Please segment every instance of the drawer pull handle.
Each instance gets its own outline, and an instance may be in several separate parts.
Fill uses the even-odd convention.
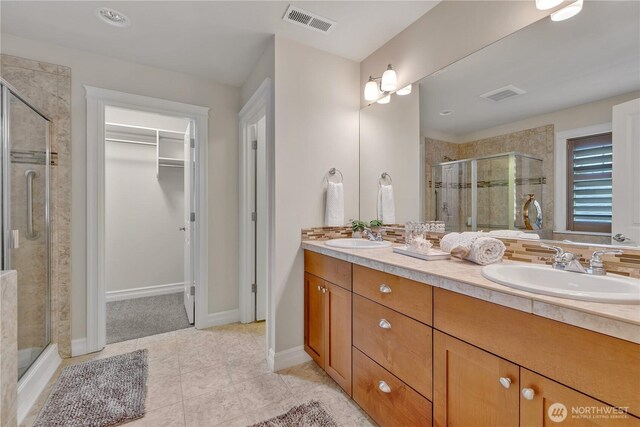
[[[389,286],[385,284],[381,284],[379,288],[379,291],[384,294],[388,294],[392,292],[392,290]]]
[[[384,393],[391,393],[391,389],[389,385],[384,381],[382,381],[382,380],[378,382],[378,389]]]
[[[533,400],[535,396],[535,392],[533,389],[529,388],[523,388],[522,391],[522,395],[525,399],[529,400]]]
[[[511,379],[507,377],[500,377],[499,380],[500,384],[506,389],[509,389],[511,385]]]
[[[391,324],[385,319],[381,319],[379,322],[379,327],[383,329],[389,329],[391,328]]]

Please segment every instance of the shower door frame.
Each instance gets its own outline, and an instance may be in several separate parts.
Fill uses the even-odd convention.
[[[10,206],[11,170],[10,102],[8,98],[12,95],[20,101],[27,107],[45,120],[45,187],[44,220],[45,224],[44,235],[44,242],[46,250],[45,263],[45,268],[47,279],[47,310],[45,314],[45,325],[47,342],[43,349],[31,363],[20,379],[20,383],[23,383],[38,360],[53,343],[52,330],[52,300],[51,221],[50,211],[51,195],[50,189],[51,179],[51,148],[52,132],[51,119],[9,83],[0,78],[1,101],[2,105],[0,109],[2,128],[2,132],[0,136],[0,172],[2,179],[0,186],[0,226],[3,230],[0,234],[0,270],[8,270],[12,269],[11,261],[12,231]]]
[[[89,86],[84,86],[86,92],[87,108],[87,150],[86,155],[87,177],[86,205],[87,213],[87,232],[86,236],[87,250],[86,270],[87,286],[87,335],[86,342],[75,346],[71,354],[75,356],[102,350],[106,344],[106,311],[104,246],[105,238],[105,107],[114,107],[187,118],[195,123],[195,161],[196,165],[195,188],[195,225],[197,232],[195,238],[195,269],[194,273],[196,304],[195,328],[200,329],[211,326],[208,311],[208,224],[207,193],[208,161],[208,130],[209,108],[205,107]]]

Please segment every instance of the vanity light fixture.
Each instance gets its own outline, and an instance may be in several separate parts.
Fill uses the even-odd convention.
[[[563,2],[563,0],[536,0],[536,5],[537,9],[542,10],[547,10],[553,8],[557,6]]]
[[[397,89],[397,77],[396,73],[393,69],[391,64],[389,64],[386,71],[383,73],[382,77],[376,77],[370,76],[368,81],[365,86],[364,93],[365,100],[370,101],[376,101],[380,95],[384,94],[386,98],[389,93]],[[388,103],[388,101],[379,103]],[[378,86],[378,81],[380,82],[379,87]]]
[[[113,9],[105,7],[100,8],[96,9],[95,14],[99,19],[108,24],[113,26],[122,27],[129,27],[131,24],[131,22],[127,16]]]
[[[412,86],[411,84],[410,84],[406,86],[398,90],[397,90],[396,94],[402,96],[411,94]]]
[[[387,95],[377,101],[378,104],[388,104],[390,101],[390,96],[388,93]]]
[[[551,20],[556,22],[565,20],[573,17],[581,11],[583,7],[583,0],[578,0],[572,3],[565,7],[551,14]]]

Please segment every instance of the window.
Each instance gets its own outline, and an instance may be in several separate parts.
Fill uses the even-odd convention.
[[[601,134],[569,139],[567,141],[567,154],[568,168],[567,184],[568,191],[567,214],[567,229],[575,231],[611,233],[612,216],[612,160],[613,154],[611,133]]]

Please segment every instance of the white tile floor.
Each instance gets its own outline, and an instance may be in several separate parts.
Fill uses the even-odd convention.
[[[369,426],[374,424],[348,396],[313,361],[275,373],[269,373],[264,355],[265,351],[264,322],[246,325],[235,324],[203,330],[187,329],[109,345],[101,352],[65,360],[61,368],[75,363],[112,356],[144,348],[149,350],[149,375],[145,417],[127,424],[132,427],[166,427],[248,426],[283,413],[295,405],[317,399],[339,424],[346,427]],[[23,424],[27,427],[31,426],[35,419],[59,374],[59,370]]]

